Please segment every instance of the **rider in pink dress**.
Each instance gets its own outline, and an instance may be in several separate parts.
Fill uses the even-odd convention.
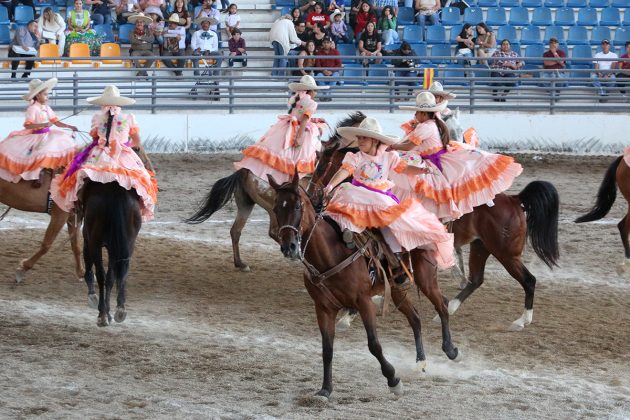
[[[312,118],[317,108],[317,103],[313,100],[318,90],[329,88],[325,86],[317,86],[314,79],[308,75],[302,77],[299,83],[289,83],[289,89],[295,93],[289,101],[290,110],[288,114],[280,115],[278,122],[272,126],[258,142],[243,151],[244,159],[234,164],[236,169],[249,169],[254,175],[267,181],[267,175],[271,174],[278,183],[282,183],[290,181],[297,168],[300,177],[313,173],[316,162],[316,152],[321,149],[320,128],[324,125],[324,121]]]
[[[25,115],[24,130],[11,132],[7,138],[0,143],[0,179],[11,182],[16,183],[23,179],[35,181],[34,186],[38,188],[41,184],[40,176],[42,169],[50,169],[55,170],[63,167],[70,163],[75,155],[78,148],[72,137],[62,130],[50,128],[52,125],[77,131],[76,127],[60,122],[48,104],[48,92],[57,84],[57,79],[54,78],[44,82],[36,78],[29,83],[29,92],[22,97],[29,102]]]
[[[127,190],[134,189],[140,198],[142,206],[141,213],[144,222],[153,219],[155,205],[157,201],[157,183],[152,173],[147,170],[141,160],[131,147],[140,146],[139,128],[133,114],[122,113],[121,106],[134,104],[135,100],[121,96],[115,86],[107,86],[100,97],[89,98],[87,102],[102,106],[101,111],[93,116],[90,134],[95,141],[79,154],[65,172],[54,179],[51,189],[51,197],[59,207],[68,212],[75,206],[80,191],[87,179],[101,183],[116,182]]]

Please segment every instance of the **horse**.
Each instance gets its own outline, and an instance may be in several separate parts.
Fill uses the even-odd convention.
[[[12,208],[23,211],[38,213],[49,213],[51,217],[42,242],[38,251],[31,257],[20,262],[16,271],[16,282],[19,283],[23,281],[27,272],[48,252],[62,228],[67,225],[70,241],[75,263],[75,273],[78,279],[83,278],[85,272],[82,265],[79,238],[79,224],[76,215],[61,210],[50,198],[49,191],[52,175],[47,172],[40,188],[32,188],[32,182],[22,180],[16,183],[0,180],[0,202],[9,208],[0,219]]]
[[[463,302],[483,284],[485,265],[489,255],[495,256],[513,278],[521,284],[525,293],[525,308],[521,317],[511,323],[509,331],[521,331],[533,321],[533,305],[536,279],[529,271],[522,261],[522,254],[528,237],[537,256],[550,268],[557,265],[559,254],[557,238],[559,206],[558,192],[551,183],[544,181],[532,181],[517,195],[498,194],[495,198],[493,207],[482,205],[452,223],[451,229],[455,237],[455,247],[458,254],[460,271],[463,288],[448,305],[449,314],[454,314]],[[340,148],[340,142],[329,142],[322,153],[312,179],[312,183],[326,185],[340,166],[346,153],[355,151],[358,149]],[[465,277],[461,247],[470,243],[469,270],[469,280]]]
[[[140,208],[140,199],[135,190],[127,190],[115,182],[111,182],[106,184],[88,181],[83,189],[82,210],[84,217],[83,235],[84,241],[83,255],[86,269],[85,280],[88,287],[88,305],[92,308],[98,308],[99,314],[97,320],[97,326],[103,327],[111,324],[110,305],[111,290],[115,282],[117,287],[117,307],[114,320],[119,323],[124,321],[126,317],[125,300],[126,281],[131,258],[133,254],[136,239],[141,227],[142,222]],[[104,246],[108,252],[108,269],[106,274],[104,269],[102,250]],[[98,301],[95,293],[93,268],[95,269],[99,290]]]
[[[601,184],[597,194],[596,202],[591,210],[586,214],[576,219],[574,223],[581,223],[594,221],[602,218],[607,215],[616,199],[617,186],[628,204],[630,201],[630,168],[624,159],[624,156],[618,156],[611,164],[607,170]],[[626,214],[617,225],[620,235],[625,254],[625,258],[617,267],[617,274],[622,275],[627,269],[628,262],[630,258],[630,245],[628,240],[628,236],[630,232],[630,207],[626,210]]]
[[[448,115],[443,117],[443,120],[448,130],[449,138],[455,141],[460,142],[464,142],[464,131],[459,121],[460,112],[458,107]]]
[[[280,185],[269,175],[269,183],[276,193],[273,211],[279,225],[278,238],[284,256],[292,260],[301,260],[307,268],[304,272],[304,284],[315,305],[317,319],[322,338],[324,374],[322,387],[316,395],[329,398],[332,392],[332,361],[336,319],[339,309],[348,308],[358,311],[362,319],[367,333],[369,350],[378,360],[391,392],[397,395],[403,394],[402,383],[395,373],[395,368],[384,358],[376,330],[376,310],[371,298],[377,291],[372,286],[366,258],[362,258],[363,249],[349,250],[341,239],[337,230],[317,212],[308,194],[299,184],[297,173],[292,181]],[[409,253],[415,282],[430,299],[442,319],[443,350],[450,360],[459,361],[462,353],[451,342],[447,301],[441,293],[437,281],[437,266],[434,256],[426,250],[414,249]],[[413,330],[416,348],[416,368],[423,369],[426,364],[422,342],[420,316],[404,291],[393,286],[391,295],[394,303],[406,316]]]
[[[202,204],[195,214],[183,221],[189,224],[199,224],[210,218],[214,213],[222,208],[234,197],[237,208],[237,214],[230,230],[233,252],[234,267],[244,272],[250,272],[250,266],[241,259],[239,243],[242,231],[255,205],[259,205],[269,214],[270,222],[269,234],[273,239],[276,225],[272,209],[275,196],[274,190],[263,180],[254,175],[248,169],[240,169],[231,175],[215,182]],[[357,126],[366,116],[359,112],[350,115],[338,123],[338,127]],[[331,139],[337,138],[336,132]]]

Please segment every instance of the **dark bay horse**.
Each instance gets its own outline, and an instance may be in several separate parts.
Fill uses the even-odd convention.
[[[616,199],[616,191],[618,187],[626,202],[630,204],[630,168],[626,163],[622,155],[614,160],[607,170],[598,192],[595,205],[588,213],[576,219],[574,223],[581,223],[594,221],[602,218],[607,215]],[[627,208],[626,214],[617,225],[621,238],[625,254],[625,258],[622,263],[617,266],[617,273],[620,275],[626,271],[630,258],[630,246],[628,238],[630,231],[630,207]]]
[[[289,259],[306,261],[305,265],[323,273],[338,266],[344,261],[350,261],[342,270],[322,279],[312,273],[312,269],[304,270],[304,284],[315,304],[317,318],[322,338],[324,374],[322,389],[316,395],[328,398],[332,391],[332,363],[336,316],[341,309],[348,308],[359,311],[367,333],[369,350],[378,360],[391,392],[402,395],[402,383],[395,373],[395,368],[384,358],[376,330],[376,310],[371,298],[377,291],[372,287],[366,259],[357,254],[354,260],[355,251],[347,248],[335,228],[317,213],[307,193],[299,184],[299,179],[296,175],[292,181],[279,186],[270,175],[270,184],[276,193],[273,211],[279,226],[278,233],[282,254]],[[411,263],[415,282],[429,298],[436,308],[442,321],[443,349],[450,360],[460,360],[461,354],[453,344],[450,337],[447,301],[440,292],[436,275],[436,262],[432,254],[423,249],[411,250]],[[414,332],[417,367],[423,367],[426,361],[422,345],[420,316],[405,293],[393,287],[392,296],[394,303],[406,316]]]
[[[127,190],[114,182],[105,184],[88,181],[83,190],[83,209],[84,221],[83,232],[84,244],[85,278],[88,288],[88,304],[94,308],[97,302],[94,285],[94,276],[93,269],[95,269],[99,289],[98,304],[99,315],[97,321],[97,326],[107,326],[111,322],[110,307],[110,297],[112,288],[115,282],[117,289],[117,308],[114,318],[116,322],[122,322],[126,318],[125,299],[126,281],[131,258],[133,254],[136,239],[141,227],[140,200],[135,190]],[[102,250],[103,246],[108,252],[108,270],[104,271]]]
[[[491,254],[500,262],[513,278],[519,282],[525,291],[525,309],[522,316],[513,322],[509,329],[513,331],[521,330],[532,322],[534,295],[536,280],[523,263],[522,254],[528,237],[537,256],[549,267],[556,265],[559,255],[557,239],[559,206],[558,192],[551,183],[543,181],[532,181],[517,195],[498,194],[495,198],[493,208],[485,205],[474,208],[473,212],[465,215],[452,224],[452,231],[455,237],[455,246],[461,259],[461,247],[470,243],[469,270],[469,280],[461,291],[448,305],[449,313],[453,314],[465,299],[483,284],[485,265],[488,258]],[[313,184],[326,185],[340,166],[345,154],[356,149],[340,148],[340,142],[329,142],[321,155],[312,180]]]
[[[49,190],[52,176],[48,174],[44,178],[41,188],[32,188],[32,181],[22,181],[15,183],[0,180],[0,202],[12,208],[22,211],[40,213],[50,213],[51,218],[39,250],[31,257],[20,262],[16,272],[16,279],[18,283],[24,280],[26,272],[34,267],[40,258],[48,252],[64,225],[67,226],[75,262],[75,273],[80,280],[85,274],[82,264],[79,236],[79,223],[74,213],[68,213],[62,210],[55,204],[49,200]]]

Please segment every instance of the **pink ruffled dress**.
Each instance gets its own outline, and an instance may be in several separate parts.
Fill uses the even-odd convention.
[[[265,134],[258,142],[243,151],[244,158],[234,164],[236,170],[244,168],[250,170],[253,174],[267,182],[267,175],[271,174],[278,183],[288,182],[293,176],[297,168],[300,178],[313,173],[317,158],[315,153],[321,149],[320,127],[325,123],[321,120],[311,118],[317,109],[317,103],[305,92],[300,92],[290,99],[289,106],[295,99],[295,105],[289,114],[278,116],[278,120]],[[296,139],[300,124],[304,116],[309,118],[301,139]]]
[[[390,174],[404,171],[407,165],[395,152],[386,152],[383,144],[375,157],[361,152],[355,153],[347,153],[341,167],[351,173],[353,178],[352,183],[344,183],[337,187],[325,213],[338,223],[340,227],[358,233],[367,228],[380,228],[387,243],[394,252],[399,252],[403,249],[410,250],[420,247],[432,250],[440,268],[446,268],[453,265],[453,237],[435,215],[426,210],[418,201],[411,197],[401,201],[389,191],[395,185],[389,178]]]
[[[139,129],[133,114],[122,114],[120,107],[103,107],[102,111],[93,116],[91,134],[94,140],[92,144],[85,149],[65,172],[54,179],[51,188],[51,197],[58,206],[66,211],[70,211],[78,200],[79,192],[87,179],[96,182],[103,183],[116,182],[127,190],[134,189],[140,198],[142,206],[141,212],[143,221],[151,220],[154,216],[154,210],[157,199],[157,182],[152,173],[147,170],[140,159],[130,146],[130,135],[138,132]],[[106,145],[106,131],[109,112],[114,114],[109,140],[109,145]]]
[[[57,169],[65,166],[71,162],[78,150],[78,146],[70,135],[59,129],[50,127],[36,130],[28,129],[11,132],[7,138],[0,142],[0,178],[6,181],[16,183],[22,180],[38,180],[41,169]],[[26,110],[25,121],[24,125],[31,124],[53,123],[59,120],[48,105],[43,105],[33,100]]]

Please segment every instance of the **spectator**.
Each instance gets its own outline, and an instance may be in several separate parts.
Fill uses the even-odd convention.
[[[66,24],[61,16],[57,13],[55,13],[51,7],[46,7],[38,20],[38,27],[41,40],[49,43],[53,43],[57,44],[59,51],[59,55],[63,55],[66,36],[65,37]]]
[[[374,7],[376,13],[381,15],[382,17],[382,13],[386,7],[390,7],[392,10],[392,15],[395,16],[398,14],[398,1],[396,0],[372,0],[372,4]]]
[[[331,37],[335,43],[350,43],[350,37],[348,32],[348,28],[344,20],[345,13],[338,9],[336,9],[331,15],[331,19],[332,21],[330,29]]]
[[[69,55],[69,51],[72,44],[77,43],[85,43],[89,45],[91,56],[99,56],[100,53],[101,39],[94,31],[90,29],[90,15],[88,11],[83,8],[83,0],[75,0],[74,3],[75,8],[68,13],[67,24],[67,28],[70,32],[66,34],[65,55]]]
[[[311,32],[307,30],[305,22],[299,22],[295,27],[296,33],[298,38],[304,43],[308,41],[308,40],[312,40],[312,32]],[[301,48],[299,45],[296,49],[301,52]]]
[[[615,74],[612,70],[615,66],[615,61],[594,61],[595,71],[593,75],[593,85],[599,89],[599,96],[608,96],[608,93],[605,87],[614,85]],[[596,53],[594,57],[596,59],[618,59],[618,55],[610,50],[610,40],[604,39],[601,44],[602,51]]]
[[[478,48],[477,51],[477,56],[483,58],[492,56],[496,50],[496,38],[494,32],[483,22],[481,22],[476,25],[477,38],[476,36],[475,42]],[[487,64],[487,60],[479,60],[478,63],[481,64]]]
[[[305,17],[303,15],[299,7],[294,7],[291,12],[292,19],[294,26],[298,27],[297,26],[301,23],[304,22]]]
[[[239,29],[240,25],[241,19],[237,12],[238,9],[236,4],[230,4],[228,8],[228,14],[225,19],[225,27],[228,38],[232,36],[232,31],[235,29]]]
[[[165,24],[161,15],[161,11],[157,8],[147,8],[145,12],[152,20],[148,27],[149,31],[154,35],[155,39],[158,44],[159,48],[159,55],[163,55],[164,37],[163,37],[165,26]],[[159,14],[156,12],[160,12]]]
[[[441,8],[440,0],[414,0],[414,9],[418,18],[419,23],[421,30],[424,36],[425,30],[425,26],[428,22],[429,26],[435,25],[439,24],[439,20],[438,13]]]
[[[191,44],[194,56],[211,56],[216,58],[216,68],[221,68],[221,53],[219,52],[218,41],[218,35],[210,29],[212,24],[217,24],[212,18],[202,17],[195,22],[202,27],[194,33],[192,37]],[[198,70],[199,66],[199,59],[193,59],[193,67],[195,68],[194,75],[197,76],[200,74]],[[211,75],[215,75],[217,74],[214,70]]]
[[[37,55],[40,43],[40,39],[37,21],[32,20],[25,26],[19,26],[15,32],[14,37],[9,46],[8,57],[11,58],[21,58],[25,59],[25,71],[22,76],[22,78],[28,78],[33,67],[34,63],[34,59]],[[11,61],[12,74],[11,72],[11,78],[15,80],[17,72],[16,71],[19,66],[20,60]]]
[[[345,0],[326,0],[326,2],[327,10],[331,12],[336,10],[340,10],[341,12],[345,12]]]
[[[297,64],[298,70],[294,72],[294,75],[299,76],[309,75],[313,76],[313,68],[315,67],[316,61],[314,57],[316,54],[316,47],[313,39],[306,42],[303,50],[300,53],[298,57]]]
[[[144,9],[143,9],[145,14],[152,18],[154,23],[158,21],[163,21],[164,19],[164,15],[162,11],[159,7],[151,6],[148,7]]]
[[[114,0],[116,17],[116,20],[119,25],[123,24],[128,23],[128,17],[135,14],[141,13],[142,11],[138,2],[138,0]]]
[[[150,7],[154,7],[159,8],[161,12],[161,16],[163,17],[165,12],[166,12],[166,4],[165,0],[140,0],[140,6],[145,13],[149,13],[145,10]]]
[[[306,19],[306,24],[307,28],[313,30],[315,23],[320,24],[324,30],[328,29],[330,25],[330,20],[328,15],[324,12],[322,3],[316,3],[313,12],[309,13]]]
[[[314,10],[314,6],[318,3],[314,0],[299,0],[299,7],[301,11],[304,15],[308,15],[310,13]]]
[[[349,24],[351,28],[355,28],[356,26],[357,20],[357,16],[360,11],[361,6],[364,0],[351,0],[350,6],[349,19]]]
[[[516,82],[506,80],[516,78],[518,74],[511,72],[514,70],[519,70],[523,65],[522,60],[518,60],[519,57],[517,53],[511,50],[511,46],[509,40],[505,39],[501,43],[501,48],[492,55],[493,58],[500,58],[502,59],[492,60],[491,66],[492,70],[490,76],[500,78],[506,79],[505,81],[492,83],[495,86],[500,86],[511,87],[516,86]],[[505,98],[510,90],[506,88],[503,92],[502,97],[497,97],[498,90],[494,89],[492,94],[494,98],[493,100],[499,102],[506,102]]]
[[[134,24],[135,28],[130,37],[130,42],[131,46],[129,52],[132,57],[149,57],[154,55],[153,50],[153,43],[155,42],[155,38],[153,34],[149,29],[147,25],[151,24],[153,19],[141,13],[128,17],[128,22]],[[139,60],[134,60],[134,66],[137,68],[142,68],[143,70],[138,71],[136,75],[138,77],[147,77],[148,75],[145,69],[151,67],[153,63],[153,60],[145,60],[143,65]]]
[[[223,13],[228,12],[230,7],[230,3],[228,2],[231,0],[221,0],[221,8],[220,12]]]
[[[365,1],[359,5],[359,11],[356,17],[356,23],[354,29],[355,39],[359,39],[361,34],[365,29],[368,23],[370,22],[376,25],[377,21],[378,21],[376,13],[372,9],[371,5],[366,1]]]
[[[92,8],[91,18],[94,24],[95,25],[108,24],[112,23],[111,13],[115,6],[110,0],[91,0]]]
[[[317,49],[319,49],[323,47],[323,41],[326,36],[327,36],[321,25],[317,23],[313,25],[313,30],[311,35],[311,39],[315,42],[316,48]]]
[[[544,77],[565,78],[568,77],[564,71],[566,69],[566,62],[563,60],[543,60],[543,69],[552,70],[543,74]],[[545,51],[542,58],[565,58],[566,54],[558,48],[559,43],[556,37],[552,37],[549,41],[549,50]],[[566,83],[557,84],[557,85],[566,86]]]
[[[380,36],[378,34],[375,29],[375,25],[373,22],[369,22],[366,27],[359,40],[358,51],[360,56],[369,57],[381,57],[382,55],[381,49],[382,47]],[[364,60],[362,65],[367,66],[370,60]],[[375,63],[380,64],[381,60],[376,58]]]
[[[187,34],[192,25],[192,19],[190,14],[188,11],[186,4],[184,0],[175,0],[173,5],[173,9],[169,16],[174,13],[178,15],[180,19],[180,26],[183,26]]]
[[[167,21],[168,26],[163,35],[164,39],[164,56],[168,57],[161,61],[169,68],[175,68],[174,73],[177,76],[182,76],[183,74],[181,70],[185,64],[185,60],[181,59],[176,59],[176,66],[173,65],[171,57],[179,57],[185,55],[185,37],[186,35],[183,26],[180,26],[180,17],[174,12]]]
[[[396,15],[393,8],[388,5],[383,8],[381,16],[378,21],[377,26],[377,31],[381,33],[383,45],[390,45],[396,43],[400,41],[399,36],[397,30],[397,22]]]
[[[194,17],[194,20],[197,21],[201,17],[211,18],[214,19],[215,24],[211,24],[209,29],[216,33],[219,30],[217,25],[221,18],[220,13],[217,9],[213,7],[213,0],[203,0],[202,6],[198,11]]]
[[[473,28],[470,23],[466,23],[463,27],[459,34],[456,38],[457,46],[456,53],[456,57],[468,58],[472,58],[474,56],[475,40],[473,33]],[[460,64],[464,64],[466,66],[470,66],[470,60],[464,60],[459,61]]]
[[[288,55],[295,46],[303,46],[304,44],[297,35],[293,24],[291,15],[286,14],[274,22],[270,29],[269,40],[274,50],[275,57],[273,64],[272,76],[277,76],[284,75],[288,62],[287,58],[279,58],[282,56]],[[298,54],[294,50],[293,54]]]
[[[618,80],[617,86],[621,88],[620,90],[621,94],[625,96],[626,92],[625,88],[630,83],[626,80],[630,78],[630,61],[621,61],[617,63],[617,67],[620,71],[618,72],[616,76]],[[621,59],[630,59],[630,41],[625,43],[625,49],[626,53],[621,56]],[[622,79],[626,79],[625,81]]]
[[[241,62],[243,67],[247,67],[247,60],[246,45],[245,41],[242,37],[241,30],[236,27],[232,32],[232,37],[228,41],[228,45],[230,58],[228,62],[229,67],[233,67],[233,62]]]
[[[33,0],[11,0],[10,4],[9,13],[9,17],[11,21],[13,21],[15,16],[14,15],[16,7],[20,4],[22,4],[26,6],[30,6],[33,10],[33,17],[37,16],[37,12]]]
[[[319,58],[315,60],[316,74],[316,78],[318,85],[331,86],[339,84],[339,80],[330,80],[339,77],[342,66],[342,64],[339,51],[335,48],[332,40],[330,37],[326,37],[323,41],[323,47],[315,52],[317,56],[326,56],[331,58]],[[330,90],[328,91],[322,91],[322,101],[331,101]]]
[[[412,57],[416,56],[416,53],[408,42],[403,41],[398,49],[392,51],[387,55],[398,56],[402,58],[393,58],[391,61],[395,68],[395,85],[398,86],[405,86],[404,85],[412,87],[416,86],[418,79],[418,73],[415,69],[416,65],[416,60]],[[409,88],[407,94],[412,95],[412,88]],[[398,88],[395,92],[396,96],[400,94]]]

